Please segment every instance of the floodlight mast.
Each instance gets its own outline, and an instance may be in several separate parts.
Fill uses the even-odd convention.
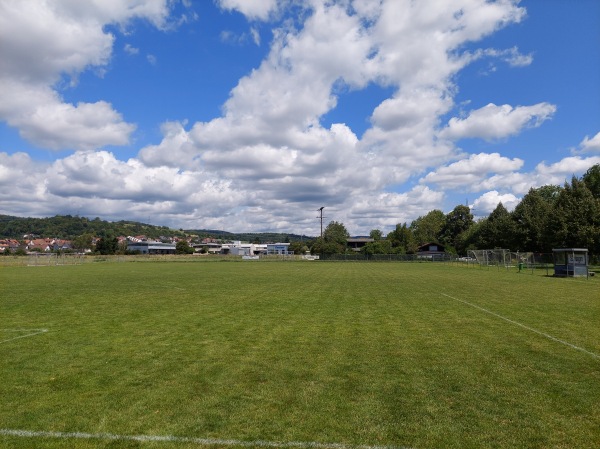
[[[320,222],[321,236],[321,240],[323,237],[323,211],[324,207],[325,206],[321,207],[317,210],[320,212],[320,216],[316,218],[320,218]]]

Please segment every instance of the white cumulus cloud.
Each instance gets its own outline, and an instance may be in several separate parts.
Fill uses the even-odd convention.
[[[478,191],[481,183],[487,179],[492,174],[506,174],[520,169],[523,165],[524,161],[518,158],[511,159],[500,155],[499,153],[486,154],[485,153],[471,155],[467,158],[439,168],[435,171],[428,173],[425,177],[421,179],[421,183],[434,183],[442,187],[456,189],[461,187],[466,190],[471,191]]]
[[[536,173],[554,181],[552,184],[561,184],[567,180],[569,181],[572,176],[585,172],[590,167],[596,164],[600,164],[600,156],[595,156],[586,158],[578,156],[571,156],[563,159],[555,163],[549,164],[542,162],[537,165],[535,169]]]
[[[497,191],[493,190],[485,193],[478,198],[473,202],[472,209],[474,216],[483,217],[489,215],[501,202],[507,210],[512,211],[520,201],[521,199],[510,193],[501,194]]]
[[[277,7],[277,0],[217,0],[218,4],[223,8],[227,10],[236,10],[252,20],[266,20],[272,12],[276,11]]]
[[[0,41],[11,43],[0,47],[0,118],[19,130],[22,136],[37,145],[51,149],[87,149],[128,143],[135,126],[125,122],[119,113],[106,102],[70,104],[64,101],[55,86],[64,75],[75,82],[77,75],[88,68],[105,66],[110,60],[115,37],[104,29],[107,24],[118,24],[125,26],[132,18],[144,18],[159,27],[165,26],[169,10],[166,0],[126,0],[118,2],[107,2],[99,0],[83,2],[40,0],[7,0],[0,3]]]
[[[596,135],[591,138],[587,135],[580,144],[580,152],[585,153],[600,153],[600,131]]]
[[[449,120],[447,127],[440,132],[441,137],[453,140],[468,138],[480,138],[488,140],[500,139],[518,134],[524,128],[537,127],[552,117],[556,110],[556,106],[545,102],[529,106],[521,106],[513,107],[507,104],[499,106],[491,103],[479,109],[470,112],[466,118],[462,119],[454,117]]]

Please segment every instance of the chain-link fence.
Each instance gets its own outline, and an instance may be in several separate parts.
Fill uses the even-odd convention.
[[[438,263],[443,262],[451,262],[455,260],[456,256],[449,254],[432,254],[426,255],[404,254],[366,254],[357,252],[355,253],[333,254],[323,254],[319,255],[319,260],[332,261],[355,261],[360,262],[364,261],[385,262],[434,262]]]
[[[451,254],[430,254],[426,255],[406,254],[367,254],[355,252],[340,254],[318,254],[307,258],[311,260],[357,262],[396,262],[434,264],[443,264],[468,268],[504,270],[543,275],[554,275],[554,266],[553,253],[515,252],[505,249],[491,249],[489,250],[469,250],[467,256],[459,256]],[[75,254],[36,253],[25,256],[0,256],[0,266],[37,266],[74,265],[103,262],[128,262],[175,261],[179,262],[222,261],[242,261],[241,256],[221,255],[192,255],[188,256],[180,255],[120,255],[108,256]],[[301,261],[306,260],[307,256],[287,255],[260,256],[260,261]],[[591,271],[600,272],[600,267],[592,267]]]

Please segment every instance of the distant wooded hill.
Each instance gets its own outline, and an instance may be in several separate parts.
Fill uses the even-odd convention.
[[[143,235],[151,239],[159,239],[163,237],[183,237],[191,235],[196,235],[201,238],[211,238],[226,240],[239,240],[259,243],[274,242],[288,242],[313,239],[312,237],[302,236],[296,234],[276,233],[234,233],[218,230],[177,230],[162,226],[158,226],[132,221],[123,221],[111,222],[103,220],[97,217],[93,219],[83,217],[67,215],[60,215],[44,218],[28,218],[4,215],[0,215],[0,238],[22,239],[26,235],[41,237],[72,239],[81,235],[88,234],[95,236],[134,236]]]

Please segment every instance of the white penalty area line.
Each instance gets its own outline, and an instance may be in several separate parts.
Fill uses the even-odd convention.
[[[4,332],[17,332],[24,333],[23,335],[19,335],[8,339],[0,340],[0,344],[3,343],[14,340],[33,336],[48,332],[48,329],[0,329],[0,334]]]
[[[489,310],[475,304],[469,302],[449,295],[441,292],[441,295],[454,300],[462,303],[496,317],[517,326],[556,342],[576,350],[580,351],[589,355],[597,359],[600,359],[600,355],[594,353],[585,349],[545,333],[508,318]]]
[[[147,442],[188,443],[209,446],[235,446],[255,448],[280,448],[309,449],[412,449],[407,447],[389,446],[355,445],[335,443],[303,442],[280,442],[259,440],[251,441],[228,439],[221,439],[186,437],[151,435],[123,435],[103,433],[66,432],[44,431],[36,431],[9,429],[0,429],[0,436],[6,436],[30,438],[80,439],[97,440],[113,440]]]

